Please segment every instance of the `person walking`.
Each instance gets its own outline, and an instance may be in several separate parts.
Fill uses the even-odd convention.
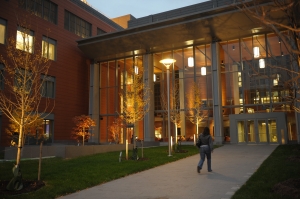
[[[197,146],[199,147],[200,157],[200,159],[197,168],[197,172],[200,173],[200,169],[201,170],[206,156],[207,160],[207,166],[208,172],[212,172],[211,165],[211,154],[213,151],[213,143],[212,138],[210,134],[210,131],[208,127],[205,127],[203,131],[204,132],[200,134],[198,138],[198,142]]]

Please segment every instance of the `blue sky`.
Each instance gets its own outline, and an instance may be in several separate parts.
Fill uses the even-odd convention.
[[[109,18],[113,18],[125,15],[130,14],[137,18],[159,13],[174,9],[191,5],[203,2],[209,0],[86,0],[92,7],[96,9]]]

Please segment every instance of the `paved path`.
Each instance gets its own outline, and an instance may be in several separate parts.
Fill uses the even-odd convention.
[[[206,160],[200,174],[197,173],[196,169],[200,156],[196,155],[171,163],[138,173],[87,189],[59,198],[60,199],[123,199],[191,199],[195,198],[200,199],[229,199],[239,187],[245,183],[261,164],[273,151],[278,145],[232,145],[228,144],[216,149],[212,155],[212,173],[207,172]]]

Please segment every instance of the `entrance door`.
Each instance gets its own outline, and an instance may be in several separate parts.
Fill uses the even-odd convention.
[[[237,120],[238,139],[238,143],[278,143],[277,136],[277,134],[276,119],[252,119],[254,120],[238,121]]]

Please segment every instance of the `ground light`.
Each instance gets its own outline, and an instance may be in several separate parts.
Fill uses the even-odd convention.
[[[169,152],[168,156],[172,156],[171,151],[172,150],[171,145],[171,141],[170,124],[170,85],[169,78],[170,80],[169,73],[169,68],[171,64],[175,64],[173,63],[177,61],[175,59],[171,59],[169,58],[167,59],[160,60],[160,63],[164,64],[167,70],[167,93],[168,109],[167,107],[168,111],[168,140]]]

